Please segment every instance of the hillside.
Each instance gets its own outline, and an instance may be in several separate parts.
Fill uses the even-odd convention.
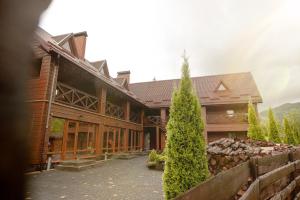
[[[300,120],[300,102],[296,102],[298,103],[287,103],[277,107],[273,108],[274,113],[277,119],[278,120],[282,121],[284,115],[285,115],[289,113],[294,113],[296,117]],[[268,113],[268,110],[267,110],[260,112],[260,116],[263,118],[266,118]]]

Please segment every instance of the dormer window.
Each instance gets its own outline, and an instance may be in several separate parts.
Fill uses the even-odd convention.
[[[215,91],[220,92],[227,91],[228,89],[228,87],[221,81],[217,86],[215,90]]]
[[[217,90],[220,91],[225,91],[226,89],[226,87],[222,84],[220,84]]]
[[[232,118],[233,117],[235,113],[234,110],[227,110],[226,113],[228,117]]]

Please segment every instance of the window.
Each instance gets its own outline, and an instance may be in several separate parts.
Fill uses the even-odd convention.
[[[226,89],[226,88],[223,84],[222,82],[217,89],[219,91],[225,91]]]
[[[30,73],[30,78],[39,78],[40,76],[41,67],[42,63],[42,59],[35,59],[32,64],[31,66]]]
[[[233,117],[234,115],[234,110],[227,110],[226,113],[228,117]]]

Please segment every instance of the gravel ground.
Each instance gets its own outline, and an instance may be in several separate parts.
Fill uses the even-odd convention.
[[[60,171],[56,170],[52,171],[29,175],[27,175],[28,180],[26,196],[25,199],[40,200],[66,199],[73,200],[108,200],[110,199],[115,200],[119,199],[134,200],[158,200],[163,199],[162,184],[162,172],[160,171],[149,170],[145,165],[147,157],[139,157],[129,160],[119,160],[119,159],[107,161],[103,166],[85,170],[81,172],[76,172]]]

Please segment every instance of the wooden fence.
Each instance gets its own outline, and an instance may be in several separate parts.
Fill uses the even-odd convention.
[[[300,148],[291,152],[260,158],[252,158],[248,161],[235,167],[220,173],[208,180],[191,189],[185,193],[178,196],[174,200],[197,200],[201,199],[206,200],[232,200],[244,184],[248,183],[250,177],[254,180],[239,200],[265,200],[269,199],[273,200],[294,199],[300,199]]]

